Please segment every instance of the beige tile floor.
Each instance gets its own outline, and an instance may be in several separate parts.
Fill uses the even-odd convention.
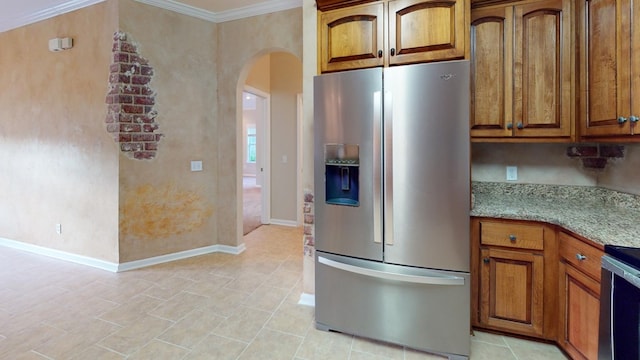
[[[263,226],[244,237],[248,249],[242,255],[212,254],[118,274],[0,247],[0,359],[190,359],[427,359],[439,358],[425,353],[341,334],[318,331],[313,327],[313,308],[297,304],[301,292],[302,254],[302,230],[276,226]],[[472,359],[566,359],[554,346],[485,333],[476,332],[472,340]]]

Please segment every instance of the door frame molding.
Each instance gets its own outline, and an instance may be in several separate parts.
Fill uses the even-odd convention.
[[[260,131],[256,132],[258,145],[257,149],[258,153],[257,158],[257,176],[260,176],[262,185],[261,193],[262,209],[261,220],[262,224],[268,224],[271,222],[270,205],[271,196],[270,175],[271,171],[270,167],[271,159],[271,127],[270,94],[248,85],[244,85],[243,92],[247,92],[264,99],[264,114],[260,118],[260,122],[257,126]]]

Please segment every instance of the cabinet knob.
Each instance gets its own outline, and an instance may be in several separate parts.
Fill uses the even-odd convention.
[[[490,263],[490,259],[488,258],[483,258],[483,262],[486,264],[489,264]]]
[[[395,48],[391,48],[390,51],[391,56],[395,56],[395,51],[396,53]]]
[[[639,122],[637,121],[640,120],[640,118],[636,116],[632,115],[629,117],[629,121],[633,123]]]
[[[579,261],[583,261],[587,259],[588,258],[584,255],[579,253],[577,254],[576,255],[576,259]]]
[[[627,120],[627,118],[620,116],[617,120],[619,124],[622,124],[626,122]]]
[[[519,129],[523,129],[524,127],[523,123],[522,122],[518,122],[517,127]]]
[[[511,234],[509,235],[509,239],[511,242],[515,242],[517,238],[515,235]]]
[[[378,56],[380,59],[383,55],[383,51],[382,50],[378,50]]]
[[[506,127],[507,127],[508,131],[509,130],[513,129],[513,125],[512,123],[508,123]]]

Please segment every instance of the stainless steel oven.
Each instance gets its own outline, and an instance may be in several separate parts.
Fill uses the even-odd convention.
[[[599,360],[616,359],[640,359],[640,248],[634,248],[606,245],[605,254],[602,258],[601,296],[599,340]]]

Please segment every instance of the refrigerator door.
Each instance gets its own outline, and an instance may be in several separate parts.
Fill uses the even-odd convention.
[[[382,123],[382,68],[373,68],[318,76],[314,77],[314,168],[315,244],[317,250],[337,254],[382,261],[382,201],[381,197],[382,167],[381,143]]]
[[[316,252],[316,289],[323,289],[316,292],[316,327],[322,330],[334,330],[403,345],[413,348],[441,354],[460,359],[468,358],[470,351],[470,274],[464,273],[407,267],[357,259]]]
[[[385,87],[384,100],[385,111],[384,122],[385,179],[384,184],[385,234],[384,261],[389,263],[469,272],[470,200],[470,148],[469,125],[469,61],[453,61],[386,68],[384,74]]]

